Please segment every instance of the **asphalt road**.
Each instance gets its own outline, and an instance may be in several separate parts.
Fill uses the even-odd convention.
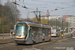
[[[70,35],[71,34],[66,34],[65,36],[64,34],[64,39],[61,39],[61,37],[52,37],[52,40],[49,42],[40,43],[32,45],[16,45],[15,43],[1,44],[0,46],[0,50],[68,50],[66,49],[70,50],[71,48],[71,50],[75,48],[75,39],[72,39]]]
[[[35,47],[36,48],[42,50],[75,50],[75,39],[68,39],[60,41],[59,41],[55,43],[51,43],[39,46]]]

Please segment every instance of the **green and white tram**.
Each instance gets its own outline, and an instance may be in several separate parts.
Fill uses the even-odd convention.
[[[16,44],[30,44],[37,43],[45,41],[50,41],[51,39],[51,26],[47,25],[40,24],[31,22],[25,22],[21,21],[23,22],[18,22],[16,25],[15,36],[15,40]]]

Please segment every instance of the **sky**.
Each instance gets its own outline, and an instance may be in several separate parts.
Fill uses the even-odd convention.
[[[62,15],[60,16],[65,15],[75,15],[75,0],[23,0],[25,1],[22,0],[18,1],[20,0],[16,0],[18,4],[22,6],[18,6],[16,7],[19,9],[21,16],[20,18],[24,18],[31,17],[31,18],[35,17],[34,13],[31,12],[36,10],[37,7],[40,12],[41,10],[41,15],[46,15],[47,10],[49,10],[50,13],[48,14],[53,15]],[[15,0],[1,0],[3,5],[4,3],[8,2],[6,1],[14,2]],[[23,6],[25,5],[28,9],[26,9],[22,7]],[[29,11],[29,15],[28,13]],[[56,9],[58,10],[55,10]]]

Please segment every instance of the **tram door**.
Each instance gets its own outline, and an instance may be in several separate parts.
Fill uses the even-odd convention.
[[[45,28],[44,27],[43,32],[45,35],[44,41],[45,40],[46,41],[50,40],[51,36],[50,38],[50,29]]]
[[[31,27],[31,32],[30,30],[31,34],[30,32],[32,39],[33,40],[36,42],[41,42],[42,41],[41,38],[42,40],[40,33],[40,28],[36,27]]]
[[[29,34],[29,39],[30,43],[33,43],[32,34],[32,27],[30,27]]]
[[[48,41],[49,40],[48,35],[48,30],[49,29],[45,28],[45,36],[46,34],[45,40]]]

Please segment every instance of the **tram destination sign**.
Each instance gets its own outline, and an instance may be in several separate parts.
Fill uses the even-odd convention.
[[[18,24],[16,25],[18,26],[25,26],[25,24],[20,23]]]

